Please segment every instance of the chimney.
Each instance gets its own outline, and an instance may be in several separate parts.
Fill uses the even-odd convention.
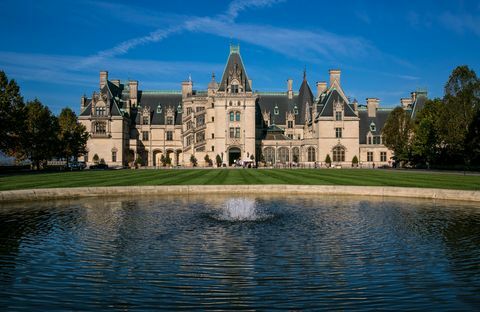
[[[406,109],[411,106],[413,102],[412,99],[413,98],[401,98],[400,100],[402,108],[405,109]]]
[[[114,79],[116,80],[111,80],[111,81],[115,86],[120,87],[120,80],[118,79]]]
[[[376,117],[376,112],[379,106],[379,99],[377,98],[367,98],[367,105],[368,117]]]
[[[293,79],[289,78],[287,81],[287,88],[288,94],[288,98],[291,99],[293,98]]]
[[[251,89],[253,92],[252,80],[250,79],[248,79],[248,82]]]
[[[81,111],[82,113],[85,108],[86,101],[86,97],[84,94],[81,98],[81,108],[80,113]]]
[[[417,92],[411,92],[411,96],[412,102],[413,104],[416,100],[417,96]]]
[[[129,83],[129,95],[131,100],[132,106],[137,106],[138,85],[138,81],[134,80],[130,80]]]
[[[358,110],[358,103],[356,99],[354,99],[353,103],[354,111],[357,112]]]
[[[100,82],[99,84],[101,90],[104,87],[108,80],[108,71],[100,71]]]
[[[335,79],[340,87],[340,81],[341,71],[337,69],[331,69],[330,71],[329,69],[330,85],[331,86],[333,86]]]
[[[320,95],[326,91],[327,89],[327,83],[325,81],[321,81],[316,83],[317,91],[317,96],[320,97]]]
[[[183,81],[182,84],[182,98],[185,98],[191,95],[192,95],[193,87],[193,83],[190,79],[189,81]]]

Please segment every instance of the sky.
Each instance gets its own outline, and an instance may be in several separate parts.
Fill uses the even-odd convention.
[[[241,55],[254,90],[265,91],[286,91],[288,78],[293,78],[295,91],[299,89],[305,68],[313,93],[316,81],[328,81],[328,69],[341,69],[341,83],[346,95],[364,105],[366,97],[378,97],[382,107],[398,106],[400,97],[409,97],[412,90],[427,89],[430,97],[442,97],[444,85],[453,69],[460,65],[467,65],[480,74],[480,1],[437,0],[399,1],[364,0],[338,1],[265,0],[209,1],[124,1],[0,0],[0,70],[5,71],[9,79],[16,79],[25,100],[37,98],[58,114],[63,107],[70,107],[79,112],[81,96],[98,90],[100,70],[109,71],[109,79],[138,80],[140,90],[180,90],[182,81],[192,78],[195,89],[205,90],[213,72],[219,82],[228,56],[230,43],[239,44]]]

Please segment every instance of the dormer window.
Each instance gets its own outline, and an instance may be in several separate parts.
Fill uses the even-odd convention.
[[[161,104],[158,104],[157,108],[157,112],[158,114],[162,113],[162,108]]]
[[[105,107],[101,106],[100,107],[96,107],[95,110],[95,112],[97,116],[104,116],[106,111]]]
[[[274,115],[279,115],[279,108],[277,104],[276,104],[274,108]]]
[[[149,116],[143,116],[142,119],[142,124],[144,125],[148,125],[149,123]]]
[[[373,121],[370,125],[370,130],[371,132],[375,132],[376,130],[376,126],[374,122]]]
[[[239,92],[239,88],[237,84],[232,84],[231,87],[231,93],[237,94]]]
[[[182,113],[182,106],[180,102],[177,107],[177,111],[178,113]]]
[[[299,114],[298,107],[295,105],[293,109],[294,115],[298,115]]]
[[[341,121],[342,119],[342,112],[340,111],[336,111],[335,114],[335,120],[337,121]]]

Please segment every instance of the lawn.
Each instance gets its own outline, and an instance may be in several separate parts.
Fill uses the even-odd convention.
[[[480,175],[426,172],[422,171],[354,169],[235,169],[172,169],[170,170],[118,170],[65,172],[53,173],[29,173],[0,176],[0,190],[6,190],[40,188],[100,186],[161,185],[213,185],[268,184],[321,185],[391,186],[433,188],[476,190],[480,190]]]

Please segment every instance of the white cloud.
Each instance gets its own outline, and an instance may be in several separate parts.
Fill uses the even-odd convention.
[[[468,13],[454,14],[450,12],[445,12],[438,17],[440,23],[446,28],[462,34],[466,32],[473,32],[475,35],[480,36],[480,16],[475,16]]]

